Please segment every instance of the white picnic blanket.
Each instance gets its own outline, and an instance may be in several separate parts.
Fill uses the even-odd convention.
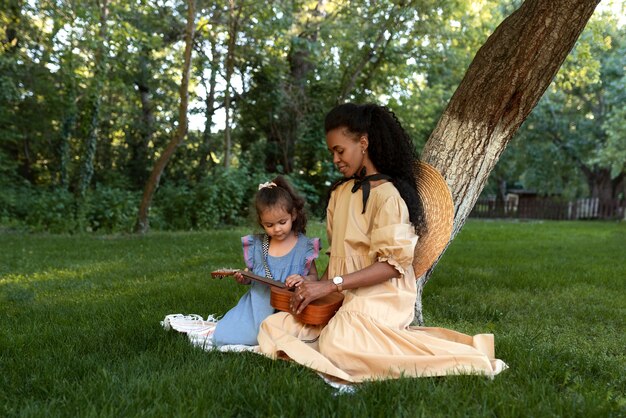
[[[260,354],[258,345],[253,346],[243,345],[228,345],[218,346],[214,344],[212,337],[219,318],[209,315],[205,320],[202,316],[195,314],[168,314],[160,323],[165,330],[173,330],[186,334],[193,345],[207,351],[214,350],[218,350],[224,352],[254,352]],[[335,394],[354,393],[356,389],[355,385],[346,384],[331,380],[320,373],[319,375],[324,381],[336,390]]]
[[[208,351],[215,349],[224,352],[231,352],[229,351],[240,352],[245,351],[258,352],[258,346],[238,345],[228,345],[218,346],[213,343],[213,335],[216,326],[219,319],[210,314],[205,320],[202,316],[195,314],[168,314],[161,323],[165,330],[173,329],[179,332],[187,334],[190,341],[193,345]]]

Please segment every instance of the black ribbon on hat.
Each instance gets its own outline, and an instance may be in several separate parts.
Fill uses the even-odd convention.
[[[379,173],[374,174],[365,176],[366,170],[364,166],[359,173],[355,175],[348,179],[354,179],[355,182],[351,190],[353,194],[354,193],[361,189],[363,194],[362,197],[363,203],[363,207],[362,214],[365,213],[366,207],[367,202],[370,194],[371,186],[370,182],[380,180],[391,180],[391,177],[385,174]]]

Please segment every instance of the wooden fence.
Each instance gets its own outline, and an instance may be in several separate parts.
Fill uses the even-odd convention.
[[[601,201],[597,198],[578,199],[574,201],[570,201],[549,197],[538,197],[531,199],[510,199],[497,205],[495,199],[482,199],[477,201],[470,215],[474,218],[502,218],[535,219],[570,220],[585,219],[618,220],[626,220],[626,201],[615,199],[608,201]]]

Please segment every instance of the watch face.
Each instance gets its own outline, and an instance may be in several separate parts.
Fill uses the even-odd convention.
[[[343,282],[343,278],[339,276],[337,276],[333,278],[333,283],[337,285],[342,284]]]

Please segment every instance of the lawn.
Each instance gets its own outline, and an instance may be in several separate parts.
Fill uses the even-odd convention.
[[[353,394],[339,394],[307,368],[284,361],[272,361],[257,354],[206,352],[191,346],[184,335],[164,331],[158,322],[168,313],[224,314],[246,289],[229,279],[210,279],[210,271],[219,267],[241,267],[240,236],[248,233],[248,228],[207,232],[151,233],[145,236],[121,235],[32,235],[0,231],[0,416],[81,416],[219,417],[234,416],[289,417],[455,417],[459,416],[536,417],[626,417],[626,223],[588,222],[469,221],[445,253],[424,291],[424,315],[428,326],[442,326],[471,334],[489,332],[496,334],[496,354],[511,367],[493,380],[475,376],[394,380],[361,384]],[[315,224],[308,235],[322,236],[322,225]],[[327,262],[324,256],[318,264],[323,268]]]

